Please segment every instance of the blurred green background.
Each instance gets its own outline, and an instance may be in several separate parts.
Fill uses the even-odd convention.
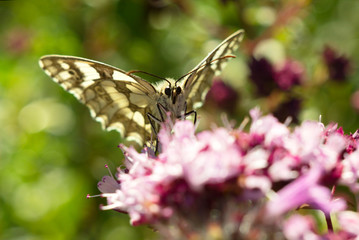
[[[60,54],[80,56],[104,62],[127,70],[143,70],[160,76],[177,78],[190,70],[219,43],[237,29],[245,29],[246,35],[235,59],[230,61],[222,75],[223,81],[237,91],[239,95],[237,107],[227,116],[238,124],[248,115],[248,110],[257,105],[265,112],[270,112],[289,95],[300,99],[301,105],[297,113],[298,120],[312,119],[318,120],[320,114],[324,123],[338,122],[346,133],[353,132],[358,128],[359,94],[355,91],[359,88],[358,73],[356,66],[359,55],[359,1],[319,0],[313,1],[295,0],[291,1],[215,0],[193,1],[185,0],[65,0],[15,0],[0,2],[0,222],[0,239],[155,239],[155,233],[147,227],[131,227],[127,215],[111,211],[101,211],[98,206],[106,201],[100,198],[85,199],[87,194],[99,194],[95,184],[107,173],[105,164],[109,165],[113,173],[122,162],[122,152],[116,147],[121,140],[117,132],[104,132],[98,123],[91,119],[88,109],[46,76],[38,65],[38,59],[44,54]],[[293,59],[301,63],[304,69],[301,84],[288,91],[273,91],[270,95],[258,97],[249,76],[251,71],[247,64],[251,56],[264,57],[274,65],[279,64],[287,59]],[[350,66],[343,81],[333,81],[330,77],[330,72],[323,59],[323,49],[329,44]],[[224,108],[208,105],[199,112],[201,120],[200,129],[208,129],[214,122],[223,126],[218,114]]]

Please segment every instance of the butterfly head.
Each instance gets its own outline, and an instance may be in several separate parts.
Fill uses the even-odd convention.
[[[164,89],[164,94],[171,100],[172,104],[175,104],[178,97],[179,96],[182,94],[182,88],[179,86],[170,87],[172,86],[170,85]]]
[[[161,83],[163,84],[158,85],[158,89],[160,93],[160,97],[158,99],[158,103],[162,106],[164,110],[172,113],[175,117],[175,118],[179,117],[186,108],[186,100],[184,94],[183,88],[179,85],[177,85],[176,81],[173,79],[166,79],[166,80]]]

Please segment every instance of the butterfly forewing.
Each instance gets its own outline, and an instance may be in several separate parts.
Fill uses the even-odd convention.
[[[55,82],[59,83],[64,89],[72,93],[83,103],[89,107],[92,116],[101,123],[103,127],[109,130],[113,129],[119,131],[123,137],[130,141],[135,141],[141,146],[146,142],[150,140],[152,131],[150,123],[146,115],[147,112],[151,112],[157,101],[158,94],[155,88],[148,82],[134,75],[129,76],[123,71],[114,67],[94,61],[86,59],[74,57],[53,55],[45,56],[40,59],[40,65],[49,76],[53,78]]]
[[[202,106],[204,100],[208,91],[212,84],[212,79],[214,75],[222,71],[222,70],[229,58],[228,58],[239,46],[239,44],[243,38],[244,30],[239,30],[231,35],[221,43],[211,52],[207,56],[204,60],[203,60],[191,71],[192,73],[182,80],[182,89],[184,89],[187,106],[188,110],[196,109]]]

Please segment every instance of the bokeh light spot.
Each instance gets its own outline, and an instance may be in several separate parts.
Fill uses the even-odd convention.
[[[256,48],[254,52],[254,56],[258,59],[263,58],[265,58],[269,60],[273,63],[279,63],[285,60],[285,53],[284,46],[278,41],[274,39],[268,39],[259,43]]]
[[[34,133],[42,131],[47,131],[54,134],[59,135],[65,134],[70,131],[73,126],[74,120],[73,114],[71,110],[66,106],[55,101],[51,99],[45,99],[43,100],[35,101],[25,106],[20,112],[18,116],[18,120],[20,125],[26,132],[30,133]]]

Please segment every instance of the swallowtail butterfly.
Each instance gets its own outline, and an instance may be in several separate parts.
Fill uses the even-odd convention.
[[[182,118],[192,113],[196,115],[195,109],[201,106],[210,87],[214,75],[221,71],[230,54],[237,48],[243,37],[244,31],[239,30],[220,43],[214,50],[191,71],[178,80],[166,79],[154,84],[150,83],[136,75],[103,63],[79,57],[55,55],[45,55],[38,61],[41,67],[53,80],[61,85],[64,89],[72,94],[89,108],[93,118],[102,123],[103,128],[110,130],[116,130],[128,141],[135,141],[141,146],[155,138],[159,128],[159,123],[165,121],[167,111],[175,118]]]

